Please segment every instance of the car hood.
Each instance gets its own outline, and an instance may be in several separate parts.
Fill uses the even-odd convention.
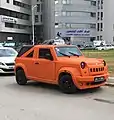
[[[66,57],[62,57],[58,59],[60,61],[64,63],[68,62],[66,63],[77,64],[81,64],[79,63],[84,62],[88,65],[98,65],[103,64],[103,59],[90,58],[82,57],[77,58],[79,57],[69,57],[71,58]]]
[[[0,62],[5,63],[14,63],[15,62],[15,58],[17,57],[0,57]]]

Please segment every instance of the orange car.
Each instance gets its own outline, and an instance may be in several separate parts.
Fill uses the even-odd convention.
[[[55,46],[53,45],[38,45],[34,46],[24,46],[20,51],[15,61],[16,61],[15,68],[16,80],[19,85],[24,85],[26,84],[28,80],[32,80],[51,84],[55,84],[59,85],[59,86],[63,92],[68,93],[73,93],[78,89],[98,88],[99,87],[103,85],[104,85],[107,80],[109,75],[106,63],[103,59],[90,58],[86,58],[76,46],[64,45]]]

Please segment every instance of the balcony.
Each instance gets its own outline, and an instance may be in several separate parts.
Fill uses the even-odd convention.
[[[90,23],[96,23],[96,18],[92,18],[87,16],[88,17],[79,17],[65,16],[56,16],[55,19],[56,22],[59,23],[87,23],[85,24]]]
[[[89,5],[77,4],[70,4],[66,5],[68,4],[62,5],[59,4],[55,5],[55,11],[77,11],[90,12],[96,12],[96,7],[94,6]]]

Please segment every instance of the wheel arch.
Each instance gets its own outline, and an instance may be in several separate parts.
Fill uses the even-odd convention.
[[[27,76],[27,71],[25,66],[21,64],[17,65],[15,67],[15,73],[19,70],[23,70],[26,76]]]
[[[20,66],[16,67],[16,72],[19,70],[25,70],[21,67]]]
[[[63,71],[59,74],[58,79],[59,80],[62,76],[67,75],[68,75],[72,77],[72,76],[69,72],[65,71]]]
[[[78,69],[69,67],[65,67],[65,68],[60,69],[58,73],[57,80],[58,82],[61,76],[62,77],[64,75],[70,75],[71,76],[73,81],[75,85],[77,84],[76,80],[76,76],[80,76],[81,74]]]

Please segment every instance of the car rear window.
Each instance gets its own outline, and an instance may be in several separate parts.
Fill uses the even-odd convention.
[[[21,49],[18,53],[17,57],[20,57],[34,46],[25,46],[21,48]]]

